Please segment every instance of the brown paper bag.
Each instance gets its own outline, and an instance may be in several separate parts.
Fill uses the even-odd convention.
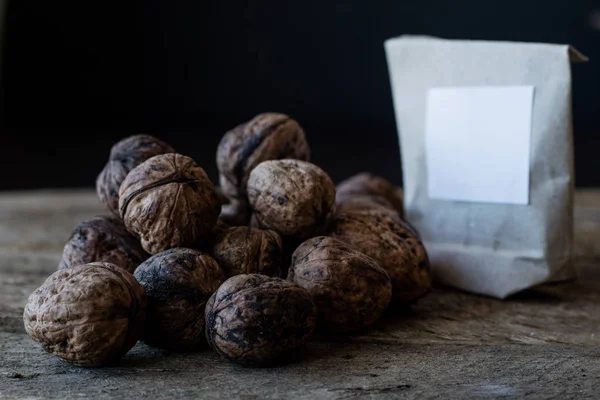
[[[585,61],[585,57],[569,46],[547,44],[451,40],[414,36],[402,36],[385,41],[385,46],[402,159],[406,217],[420,232],[431,259],[435,278],[442,283],[473,292],[501,298],[541,283],[574,278],[572,261],[574,169],[571,104],[571,61]]]

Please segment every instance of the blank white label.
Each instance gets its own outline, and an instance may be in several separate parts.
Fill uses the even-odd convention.
[[[530,86],[506,87],[456,87],[432,88],[428,91],[425,130],[425,142],[429,198],[473,202],[519,204],[529,204],[530,147],[534,88]]]

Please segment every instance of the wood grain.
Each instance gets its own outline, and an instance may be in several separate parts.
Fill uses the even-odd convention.
[[[409,309],[389,311],[371,330],[345,337],[317,337],[300,357],[281,367],[264,369],[247,369],[224,361],[208,350],[190,354],[172,354],[139,344],[115,368],[87,369],[70,366],[46,353],[25,334],[22,321],[22,310],[28,296],[57,266],[63,246],[74,226],[82,220],[104,213],[92,191],[46,191],[0,194],[0,398],[135,398],[142,396],[160,399],[176,397],[189,398],[301,399],[398,398],[416,399],[427,398],[461,399],[466,398],[600,398],[600,192],[586,191],[577,194],[576,223],[577,268],[581,278],[576,282],[541,286],[502,301],[439,287],[417,305]]]

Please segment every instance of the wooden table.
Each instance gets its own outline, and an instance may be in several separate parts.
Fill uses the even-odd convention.
[[[317,337],[300,357],[286,366],[264,369],[248,369],[225,362],[209,350],[191,354],[171,354],[139,344],[115,368],[85,369],[71,366],[46,353],[24,333],[21,312],[28,296],[56,268],[63,245],[76,223],[102,212],[93,191],[47,191],[0,195],[0,399],[79,398],[158,399],[180,397],[199,398],[292,399],[406,398],[410,399],[519,398],[600,399],[600,266],[598,260],[600,245],[600,191],[578,192],[576,214],[577,264],[581,279],[577,282],[541,287],[501,301],[439,287],[412,310],[401,313],[389,313],[367,334],[333,340]]]

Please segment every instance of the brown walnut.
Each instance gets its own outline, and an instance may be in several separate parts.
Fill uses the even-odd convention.
[[[292,254],[295,250],[303,241],[293,237],[287,236],[282,238],[282,250],[281,273],[282,273],[281,277],[284,278],[287,276],[287,271],[291,264],[291,258]],[[256,213],[253,213],[250,219],[249,226],[251,228],[262,229],[256,217]],[[325,229],[327,227],[323,224],[323,229],[319,229],[318,231]]]
[[[256,222],[262,228],[274,230],[283,236],[293,237],[297,240],[302,240],[320,233],[328,221],[335,198],[335,187],[331,179],[322,169],[312,163],[291,159],[265,161],[252,170],[248,183],[248,195]]]
[[[282,239],[276,232],[269,230],[255,229],[239,226],[230,228],[225,231],[218,237],[213,250],[213,255],[228,277],[241,274],[245,274],[258,273],[270,276],[275,276],[279,277],[281,273],[282,251]]]
[[[38,288],[30,296],[24,310],[23,318],[26,331],[33,340],[40,343],[45,350],[70,363],[81,366],[94,367],[111,364],[119,359],[131,349],[142,335],[145,316],[146,300],[144,288],[135,280],[134,276],[122,268],[110,263],[95,262],[56,271]]]
[[[431,272],[428,255],[424,246],[417,236],[409,227],[398,219],[382,213],[371,214],[359,212],[350,212],[342,214],[337,214],[329,226],[329,235],[344,242],[351,247],[375,259],[388,274],[392,283],[393,293],[393,301],[397,304],[411,304],[428,293],[431,289]]]
[[[121,216],[128,230],[141,238],[141,244],[146,251],[153,254],[172,248],[178,247],[199,248],[205,240],[209,240],[219,216],[220,204],[214,187],[204,171],[189,157],[179,154],[171,153],[153,157],[134,168],[128,175],[120,187],[119,204]]]
[[[342,214],[348,212],[364,212],[368,213],[379,212],[385,213],[391,216],[400,217],[397,211],[393,207],[389,201],[382,197],[373,195],[355,195],[351,196],[348,196],[337,202],[335,212],[337,214]]]
[[[217,289],[225,279],[222,269],[213,258],[200,251],[184,248],[174,248],[152,256],[137,268],[134,275],[138,281],[146,290],[148,304],[144,338],[141,339],[150,346],[177,351],[193,351],[206,343],[204,333],[205,305],[209,298]]]
[[[256,116],[251,120],[237,126],[225,134],[219,143],[216,158],[219,174],[219,181],[224,192],[228,197],[242,201],[246,201],[246,191],[247,183],[251,170],[260,163],[267,160],[288,158],[308,161],[310,157],[310,150],[303,129],[295,120],[284,114],[278,113],[263,113]]]
[[[120,219],[110,216],[98,216],[89,220],[83,221],[76,226],[64,247],[59,269],[94,262],[106,262],[114,264],[123,268],[132,274],[139,264],[149,257],[142,247],[139,240],[128,231]]]
[[[206,336],[211,347],[220,355],[232,361],[247,366],[266,366],[280,363],[287,356],[307,343],[314,331],[317,314],[317,310],[309,292],[300,286],[282,279],[258,274],[235,275],[223,283],[219,289],[212,295],[206,307]]]
[[[336,203],[342,203],[350,197],[357,196],[378,196],[383,198],[389,202],[393,208],[402,216],[404,215],[403,198],[403,193],[401,189],[395,186],[390,182],[384,178],[367,172],[363,172],[355,175],[339,183],[336,188]]]
[[[119,189],[121,184],[129,172],[135,167],[147,159],[156,155],[176,152],[171,146],[160,140],[150,135],[144,134],[139,134],[128,137],[116,143],[111,149],[109,159],[105,166],[96,179],[96,189],[98,197],[107,209],[115,215],[119,217]]]
[[[318,325],[333,333],[348,333],[364,329],[377,321],[390,303],[392,295],[392,285],[388,275],[375,260],[351,248],[335,238],[320,236],[309,239],[300,245],[292,255],[292,264],[289,270],[287,279],[307,289],[311,294],[319,311]]]
[[[335,214],[338,215],[349,213],[360,213],[374,215],[383,214],[395,219],[407,229],[411,230],[414,235],[420,238],[419,232],[396,210],[392,206],[385,198],[373,195],[352,195],[354,196],[345,197],[342,201],[337,203],[335,207]]]
[[[218,219],[213,231],[214,233],[215,239],[225,232],[225,231],[231,227],[230,225],[225,222],[222,218],[218,218]]]

